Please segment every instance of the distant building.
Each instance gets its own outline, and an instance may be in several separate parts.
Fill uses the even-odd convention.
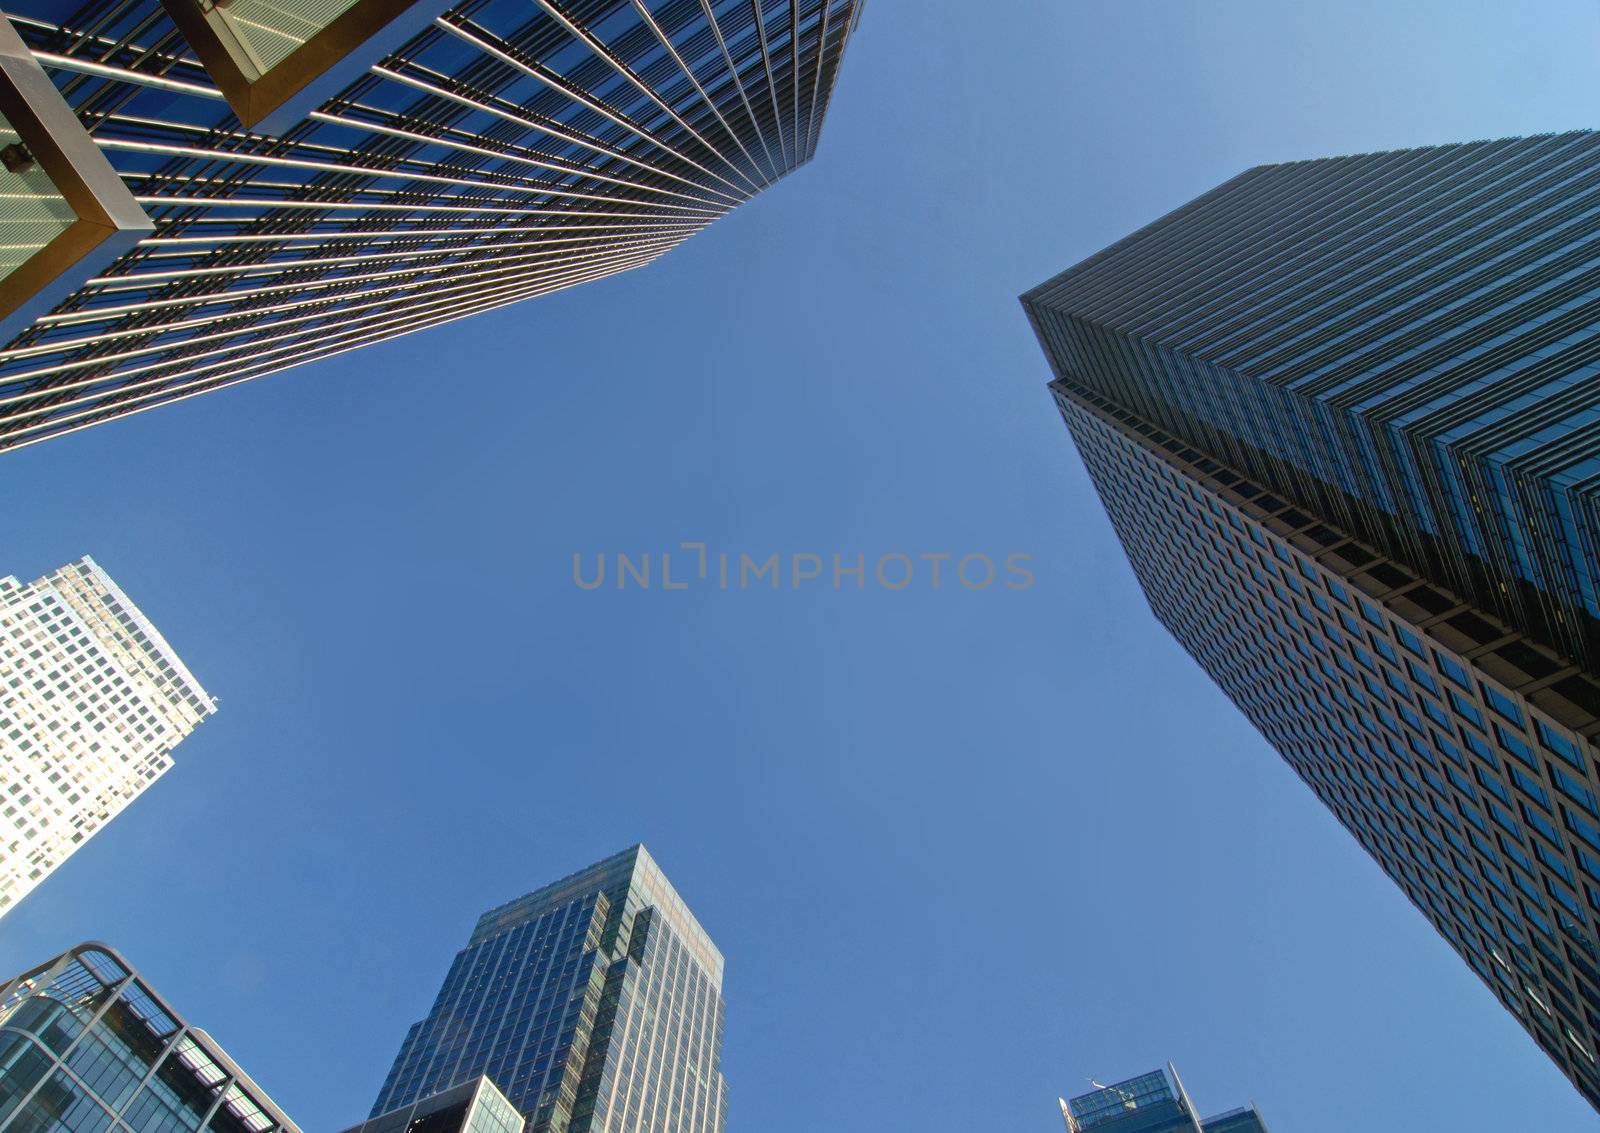
[[[215,710],[214,702],[147,618],[92,559],[85,557],[29,584],[0,576],[0,915],[9,909],[172,765],[172,750]]]
[[[1166,1067],[1059,1102],[1068,1133],[1190,1133],[1267,1133],[1267,1126],[1253,1105],[1237,1108],[1206,1118],[1200,1117],[1172,1066]]]
[[[348,1129],[344,1133],[522,1133],[525,1124],[522,1116],[487,1077],[479,1077],[429,1097],[407,1104]]]
[[[1051,389],[1153,611],[1594,1105],[1600,1101],[1600,467],[1600,133],[1582,132],[1270,165],[1247,171],[1029,292],[1022,300],[1056,376]]]
[[[412,1026],[371,1111],[374,1120],[485,1076],[527,1120],[527,1133],[629,1133],[660,1128],[682,1133],[723,1133],[726,1117],[726,1086],[721,1071],[724,1016],[722,955],[643,846],[636,846],[483,915],[453,965],[427,1018]]]
[[[300,1133],[297,1127],[203,1030],[190,1026],[155,993],[120,955],[103,945],[86,943],[0,986],[0,1127],[11,1133],[167,1133],[202,1130],[206,1133]]]

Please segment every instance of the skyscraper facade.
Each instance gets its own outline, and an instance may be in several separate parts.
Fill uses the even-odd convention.
[[[97,563],[87,556],[29,584],[0,576],[0,914],[4,913],[172,766],[172,751],[216,706],[159,632]]]
[[[719,1133],[725,1126],[726,1090],[720,1067],[724,1017],[722,956],[643,846],[634,847],[483,915],[454,962],[429,1015],[410,1029],[372,1110],[373,1119],[484,1075],[527,1120],[527,1133]]]
[[[186,1024],[119,954],[104,946],[88,942],[0,986],[0,1129],[8,1133],[144,1133],[185,1130],[195,1133],[299,1133],[298,1128],[204,1031]]]
[[[1589,596],[1596,514],[1591,475],[1600,447],[1589,425],[1600,416],[1600,181],[1593,174],[1600,136],[1586,133],[1314,161],[1250,170],[1023,297],[1055,374],[1052,391],[1154,612],[1594,1104],[1600,1108],[1600,687],[1593,670]]]
[[[1595,668],[1600,609],[1600,265],[1600,133],[1580,132],[1253,168],[1027,294],[1024,301],[1060,377],[1131,411],[1479,607],[1495,619]]]
[[[1187,1133],[1267,1133],[1266,1125],[1253,1104],[1202,1119],[1173,1067],[1163,1068],[1107,1086],[1097,1086],[1093,1091],[1059,1102],[1068,1133]]]
[[[863,0],[508,0],[218,0],[15,0],[0,42],[0,190],[31,203],[8,222],[10,263],[0,261],[0,448],[20,445],[648,263],[813,156],[846,44]]]

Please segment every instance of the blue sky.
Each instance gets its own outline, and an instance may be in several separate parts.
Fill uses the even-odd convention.
[[[651,268],[0,457],[1,569],[30,578],[87,551],[138,601],[222,703],[166,777],[3,922],[0,970],[18,971],[85,937],[111,941],[194,1023],[210,1030],[310,1133],[364,1117],[409,1023],[422,1016],[477,913],[639,839],[649,845],[726,954],[733,1130],[1057,1131],[1054,1096],[1173,1060],[1203,1108],[1257,1101],[1275,1130],[1590,1130],[1595,1115],[1440,939],[1151,618],[1047,395],[1046,370],[1015,295],[1252,163],[1594,125],[1600,105],[1600,9],[1590,0],[1225,0],[871,1],[848,57],[817,161]],[[684,540],[749,554],[1031,554],[1031,589],[578,590],[571,556],[671,550]]]

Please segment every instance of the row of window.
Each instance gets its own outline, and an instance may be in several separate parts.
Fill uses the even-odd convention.
[[[1576,879],[1573,864],[1592,870],[1600,885],[1600,862],[1578,848],[1586,830],[1600,832],[1573,807],[1554,807],[1547,781],[1589,814],[1596,814],[1586,757],[1578,744],[1543,721],[1534,721],[1534,733],[1549,756],[1542,764],[1527,738],[1527,717],[1517,700],[1389,617],[1309,561],[1080,409],[1062,407],[1154,608],[1180,639],[1485,978],[1499,941],[1527,970],[1514,1006],[1520,1016],[1522,993],[1563,1013],[1564,1045],[1589,1067],[1600,1022],[1600,988],[1586,989],[1559,948],[1564,935],[1593,960],[1600,889]],[[1576,839],[1563,837],[1552,819],[1557,810]],[[1579,1011],[1573,991],[1593,997],[1593,1008]],[[1539,997],[1534,986],[1555,989]]]

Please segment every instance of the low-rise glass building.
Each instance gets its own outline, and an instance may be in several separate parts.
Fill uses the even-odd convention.
[[[348,1129],[344,1133],[522,1133],[525,1119],[489,1078],[480,1076],[456,1086],[374,1117]]]
[[[1068,1133],[1242,1133],[1267,1133],[1266,1125],[1253,1105],[1239,1107],[1202,1119],[1173,1068],[1169,1066],[1110,1085],[1096,1085],[1092,1091],[1059,1102]]]
[[[4,1133],[300,1133],[297,1127],[204,1031],[189,1025],[158,996],[120,955],[104,945],[87,942],[0,986],[0,1130]]]

